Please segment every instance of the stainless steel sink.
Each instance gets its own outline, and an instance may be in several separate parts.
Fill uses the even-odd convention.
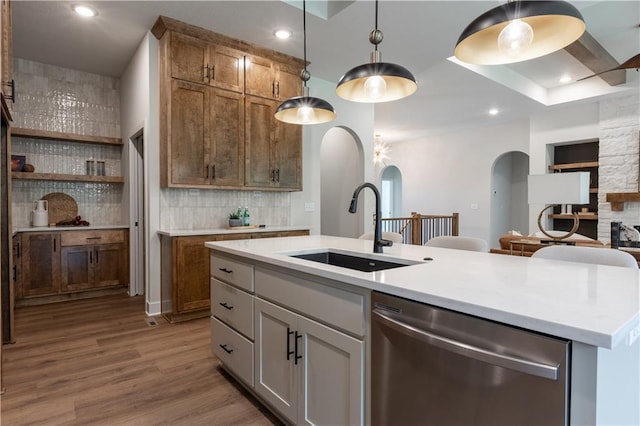
[[[359,256],[331,251],[322,251],[320,252],[296,254],[289,255],[293,257],[345,268],[366,272],[371,272],[407,266],[420,263],[406,260],[391,261],[378,258]]]

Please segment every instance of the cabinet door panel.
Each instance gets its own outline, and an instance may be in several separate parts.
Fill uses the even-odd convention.
[[[265,98],[273,99],[275,95],[274,91],[275,87],[275,68],[273,62],[267,59],[252,55],[245,55],[245,90],[246,94],[258,96]]]
[[[303,336],[303,348],[300,375],[306,379],[302,381],[301,398],[298,409],[298,424],[343,424],[356,425],[363,424],[364,379],[364,343],[337,331],[311,320],[299,318],[298,329]]]
[[[240,93],[221,90],[213,90],[211,94],[211,122],[209,126],[212,132],[211,145],[212,162],[210,172],[211,184],[225,186],[242,186],[244,182],[244,99]]]
[[[298,68],[289,65],[279,64],[278,68],[277,87],[277,99],[283,101],[292,97],[300,96],[302,84],[300,77],[300,73],[303,67]]]
[[[275,103],[265,99],[247,96],[245,101],[246,109],[245,115],[246,121],[246,127],[245,154],[246,158],[245,169],[245,181],[248,186],[267,187],[272,185],[273,173],[273,162],[271,148],[273,136],[272,132],[273,126],[273,119],[275,108]]]
[[[277,127],[277,134],[273,149],[274,153],[276,167],[276,185],[282,188],[295,189],[302,190],[302,126],[278,122]]]
[[[210,78],[209,82],[213,86],[238,92],[242,92],[244,88],[244,53],[233,49],[222,46],[212,46],[210,50],[211,62],[212,68],[210,72]]]
[[[171,33],[171,77],[184,80],[200,83],[205,82],[206,74],[205,66],[207,61],[208,49],[208,44],[198,39],[177,33]]]
[[[93,246],[73,246],[62,248],[61,253],[62,282],[61,291],[69,291],[93,288],[93,263],[95,262],[93,250]]]
[[[31,233],[23,235],[22,254],[21,252],[22,262],[22,295],[26,297],[40,295],[57,294],[60,287],[60,255],[59,238],[58,233],[47,233]]]
[[[208,184],[207,169],[209,162],[209,148],[207,118],[209,114],[209,87],[176,81],[172,81],[170,138],[169,147],[169,165],[171,176],[171,184],[187,184],[204,185]]]
[[[255,319],[255,378],[254,382],[256,392],[272,405],[292,423],[296,423],[297,413],[296,409],[298,394],[295,372],[295,368],[300,366],[294,365],[293,354],[287,360],[287,349],[293,352],[295,336],[289,335],[288,331],[294,332],[297,319],[296,315],[275,305],[256,298],[255,303],[256,312]]]
[[[94,246],[94,257],[93,261],[94,273],[94,287],[105,287],[122,285],[126,283],[128,273],[127,269],[126,244],[102,244]]]
[[[212,240],[204,237],[181,237],[174,240],[175,245],[174,250],[176,254],[176,266],[173,272],[174,291],[175,311],[181,313],[210,307],[210,291],[209,250],[204,246],[204,242]]]

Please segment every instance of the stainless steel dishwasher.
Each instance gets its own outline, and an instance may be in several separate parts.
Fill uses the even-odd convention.
[[[568,397],[570,342],[463,314],[380,293],[374,292],[372,299],[372,314],[371,417],[373,425],[510,425],[563,425],[569,422]]]

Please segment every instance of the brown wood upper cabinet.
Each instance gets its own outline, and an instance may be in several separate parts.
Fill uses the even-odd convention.
[[[246,110],[246,148],[245,181],[247,185],[252,187],[275,188],[298,190],[302,188],[301,176],[302,172],[301,127],[279,122],[273,117],[278,102],[253,96],[247,96],[245,100]]]
[[[301,94],[300,70],[304,67],[301,60],[161,16],[151,31],[160,41],[160,101],[161,187],[236,189],[260,189],[294,191],[302,189],[302,129],[298,126],[278,122],[273,118],[278,102]]]
[[[202,40],[179,33],[171,33],[171,77],[197,83],[204,83],[216,87],[243,93],[244,85],[244,54],[234,49],[219,45],[212,44]]]
[[[245,55],[246,94],[282,101],[295,96],[299,96],[301,92],[301,81],[299,75],[301,69],[286,64],[278,63],[268,59],[254,55]]]
[[[244,129],[242,125],[244,120],[244,101],[241,94],[177,80],[171,80],[171,124],[168,128],[169,138],[167,146],[171,186],[183,186],[187,187],[202,186],[239,186],[243,184]]]

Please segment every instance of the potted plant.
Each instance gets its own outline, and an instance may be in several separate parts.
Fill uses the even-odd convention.
[[[243,226],[243,220],[239,215],[238,213],[234,212],[233,212],[229,214],[229,219],[228,224],[229,222],[229,227],[238,227]]]

